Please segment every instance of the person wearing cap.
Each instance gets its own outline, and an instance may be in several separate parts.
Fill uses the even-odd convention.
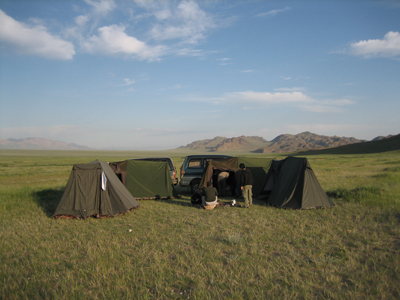
[[[249,208],[252,204],[252,194],[253,176],[250,170],[247,170],[245,165],[242,162],[239,166],[241,170],[240,180],[240,184],[242,192],[245,202],[245,208]]]

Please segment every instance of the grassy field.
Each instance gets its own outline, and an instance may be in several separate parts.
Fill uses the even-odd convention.
[[[148,156],[171,156],[178,169],[186,153],[169,152],[15,151],[0,150],[0,237],[1,243],[0,268],[0,299],[269,299],[395,299],[400,297],[400,152],[358,155],[309,155],[308,159],[322,186],[336,204],[333,209],[313,210],[283,210],[268,206],[258,199],[251,209],[223,208],[207,211],[191,205],[189,200],[191,195],[180,189],[181,198],[164,201],[142,200],[140,208],[124,216],[104,219],[70,220],[56,220],[51,217],[62,195],[73,164],[90,162],[96,159],[111,161]],[[249,155],[259,157],[275,157],[267,154]]]

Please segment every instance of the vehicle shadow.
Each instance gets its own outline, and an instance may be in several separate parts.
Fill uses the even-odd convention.
[[[179,198],[163,199],[158,200],[163,202],[175,205],[185,206],[189,206],[195,208],[203,208],[201,205],[197,204],[192,204],[191,199],[191,198],[193,194],[185,190],[179,190]],[[231,204],[231,201],[234,200],[237,202],[236,207],[243,207],[243,209],[245,204],[244,202],[244,198],[241,196],[235,195],[231,195],[233,196],[220,197],[219,199],[222,207],[223,206]],[[259,206],[263,206],[268,205],[268,203],[266,197],[253,197],[253,205]]]
[[[52,217],[55,212],[58,205],[63,194],[64,193],[65,187],[61,189],[46,189],[38,191],[33,192],[32,195],[34,200],[37,204],[43,211],[48,217]]]
[[[203,205],[197,204],[192,204],[191,200],[189,199],[161,199],[156,201],[161,201],[168,204],[182,206],[188,207],[192,207],[194,209],[204,209]],[[265,206],[269,204],[263,199],[260,199],[254,198],[253,201],[253,205],[256,206]],[[231,199],[227,197],[225,198],[221,198],[220,201],[220,207],[230,206],[231,202],[232,199]],[[235,207],[238,208],[244,208],[244,199],[242,198],[238,198],[240,199],[236,199],[236,203]]]

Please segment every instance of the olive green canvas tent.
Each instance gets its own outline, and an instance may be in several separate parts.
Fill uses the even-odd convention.
[[[271,178],[273,178],[272,190],[270,195],[267,202],[271,205],[282,208],[304,209],[315,208],[325,208],[332,207],[335,205],[322,188],[311,167],[307,159],[306,158],[288,157],[284,160],[280,161],[274,161],[268,175],[267,186],[271,186]]]
[[[206,166],[203,173],[201,181],[199,187],[202,188],[206,186],[209,181],[213,182],[216,187],[216,178],[218,173],[222,171],[226,171],[232,174],[228,177],[232,180],[230,182],[234,189],[238,188],[241,170],[240,170],[239,166],[242,162],[246,167],[246,169],[250,170],[253,176],[254,181],[253,186],[253,193],[254,197],[258,196],[262,191],[266,183],[268,171],[271,165],[272,159],[266,158],[254,158],[235,157],[231,158],[222,159],[214,160],[210,160]],[[236,190],[236,191],[240,193],[240,190]]]
[[[178,196],[171,178],[168,162],[164,161],[149,161],[132,159],[119,162],[111,163],[110,165],[114,171],[132,195],[138,199],[151,199],[174,198]]]
[[[97,160],[90,163],[73,165],[73,167],[65,190],[53,217],[58,218],[85,218],[93,216],[97,217],[114,216],[125,213],[135,208],[139,207],[139,203],[135,199],[128,191],[112,170],[107,162],[102,162]]]

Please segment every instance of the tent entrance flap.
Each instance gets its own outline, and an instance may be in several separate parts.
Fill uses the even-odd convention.
[[[215,188],[217,188],[219,196],[221,197],[228,196],[233,196],[236,194],[237,190],[237,186],[236,175],[235,171],[225,170],[213,169],[213,172],[211,182]]]
[[[200,189],[206,186],[208,181],[213,181],[214,185],[217,181],[218,182],[215,178],[215,174],[225,171],[230,173],[229,179],[231,184],[234,186],[234,192],[239,195],[241,192],[239,187],[241,170],[239,168],[240,163],[244,163],[247,169],[248,169],[252,172],[254,180],[253,187],[253,194],[256,198],[262,191],[265,185],[268,171],[271,165],[272,159],[266,158],[254,158],[234,157],[232,158],[221,159],[215,160],[209,160],[204,170],[200,184]],[[234,177],[231,175],[234,174]]]

